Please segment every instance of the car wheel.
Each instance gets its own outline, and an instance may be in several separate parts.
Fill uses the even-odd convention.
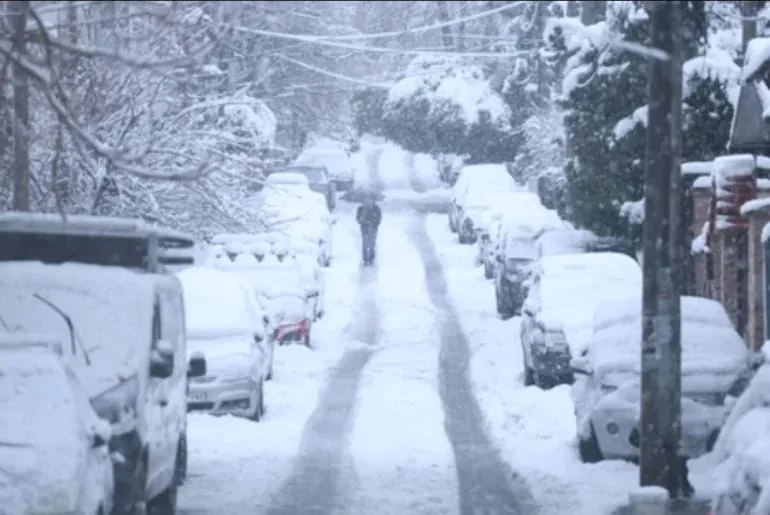
[[[532,368],[525,364],[524,367],[524,386],[531,386],[535,384],[535,374]]]
[[[513,316],[513,311],[508,293],[508,288],[505,287],[503,282],[500,289],[496,289],[497,303],[498,313],[505,318],[509,318]]]
[[[494,272],[491,265],[485,259],[484,264],[484,278],[487,279],[492,279],[494,276]]]
[[[603,456],[593,427],[592,425],[590,435],[587,439],[578,438],[578,443],[580,458],[583,463],[597,463],[603,460]]]
[[[176,466],[175,473],[175,479],[177,486],[181,486],[185,481],[187,476],[188,460],[188,453],[186,433],[182,433],[180,436],[178,445]]]
[[[257,422],[261,420],[264,413],[264,381],[260,381],[255,403],[254,409],[250,417],[249,417],[252,421]]]
[[[169,487],[154,498],[147,502],[146,509],[147,515],[174,515],[176,512],[178,487],[173,483]]]
[[[139,456],[136,465],[128,492],[126,492],[125,497],[121,498],[116,496],[114,500],[114,504],[112,512],[113,515],[135,515],[144,501],[147,479],[147,456]]]

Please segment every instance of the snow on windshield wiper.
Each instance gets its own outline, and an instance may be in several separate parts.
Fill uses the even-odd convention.
[[[82,341],[79,337],[76,331],[73,323],[70,317],[62,310],[52,302],[44,297],[37,293],[34,293],[33,296],[48,306],[62,317],[67,325],[70,333],[71,345],[73,353],[77,353],[77,346],[79,346],[84,355],[85,359],[87,365],[91,365],[91,361],[87,351]]]

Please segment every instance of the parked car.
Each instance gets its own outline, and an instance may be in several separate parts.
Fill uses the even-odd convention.
[[[714,447],[713,455],[717,465],[714,472],[715,493],[711,506],[711,515],[751,515],[763,513],[768,493],[766,479],[770,471],[770,399],[770,365],[767,358],[753,376],[745,391],[739,397],[723,426]],[[766,355],[770,354],[769,347],[766,343],[763,349]]]
[[[588,230],[566,227],[560,230],[552,230],[544,233],[537,239],[537,253],[538,259],[548,256],[567,254],[577,254],[587,252],[589,243],[598,239],[598,237]]]
[[[172,274],[147,274],[117,268],[69,263],[53,265],[36,262],[9,262],[0,264],[0,315],[6,326],[19,330],[52,332],[68,342],[65,350],[98,415],[112,426],[109,450],[120,457],[114,464],[116,513],[128,513],[143,502],[152,513],[175,514],[177,488],[185,478],[187,463],[186,410],[187,377],[201,375],[201,363],[191,362],[188,371],[182,290],[179,282]]]
[[[469,165],[463,166],[459,173],[457,180],[453,186],[450,197],[450,205],[448,213],[450,231],[459,232],[460,226],[461,210],[470,189],[482,188],[489,192],[514,191],[517,187],[504,164],[483,164],[481,165]]]
[[[335,182],[331,180],[328,170],[323,166],[299,165],[292,165],[271,172],[270,175],[277,173],[299,173],[304,175],[308,178],[309,186],[311,190],[324,196],[329,211],[333,211],[336,206],[336,186]]]
[[[536,194],[528,192],[515,192],[493,195],[489,200],[489,205],[480,217],[478,223],[474,224],[476,230],[478,250],[476,261],[477,265],[483,265],[485,279],[493,279],[496,260],[496,254],[499,250],[500,239],[503,229],[507,222],[522,218],[531,210],[544,210]]]
[[[572,382],[573,376],[570,368],[571,346],[582,346],[584,338],[592,331],[594,306],[606,298],[615,296],[622,291],[641,291],[642,275],[640,267],[633,259],[618,253],[593,253],[546,256],[536,262],[528,287],[528,293],[522,309],[521,334],[521,343],[525,373],[524,384],[545,387]]]
[[[291,241],[304,240],[313,244],[317,250],[317,261],[323,266],[330,266],[333,252],[333,227],[334,220],[325,205],[322,196],[309,190],[306,177],[300,174],[272,174],[268,179],[265,189],[257,196],[257,211],[259,215],[259,225],[256,232],[265,233],[278,233],[288,237]]]
[[[322,166],[328,170],[337,190],[344,192],[352,189],[354,182],[354,168],[350,157],[346,151],[341,148],[320,145],[308,148],[301,153],[294,162],[294,165]]]
[[[57,214],[27,213],[6,213],[0,215],[0,261],[39,261],[56,264],[68,262],[120,267],[152,273],[173,272],[193,265],[195,261],[195,239],[190,235],[167,228],[151,225],[137,219],[75,215],[68,215],[66,220]]]
[[[190,381],[187,397],[188,409],[204,411],[215,415],[230,414],[246,417],[258,422],[265,413],[265,390],[264,385],[271,368],[271,350],[264,332],[265,326],[263,320],[255,317],[256,301],[237,277],[224,271],[211,268],[192,268],[178,273],[184,292],[184,308],[187,315],[186,321],[189,357],[202,354],[206,364],[206,374]]]
[[[585,348],[577,351],[571,365],[576,377],[572,390],[577,426],[577,437],[581,459],[585,462],[595,462],[605,459],[638,459],[640,386],[641,320],[641,293],[632,296],[609,299],[597,307],[593,333]],[[684,296],[681,300],[682,362],[682,435],[681,446],[684,457],[695,458],[711,449],[726,415],[725,396],[731,385],[748,365],[748,355],[744,341],[733,327],[720,302],[704,298]]]
[[[480,226],[484,218],[484,214],[494,201],[492,197],[498,197],[502,194],[517,194],[518,187],[509,176],[499,179],[490,179],[483,182],[469,182],[464,196],[457,198],[455,204],[459,244],[472,244],[476,242]],[[516,201],[512,198],[508,198],[508,206]]]
[[[61,358],[67,343],[55,335],[14,331],[0,334],[0,432],[0,461],[2,468],[0,475],[0,492],[11,489],[19,494],[15,503],[9,503],[6,497],[0,511],[14,514],[74,513],[88,515],[104,515],[112,511],[114,488],[113,465],[109,450],[110,426],[96,415],[76,374]]]
[[[506,221],[502,229],[498,242],[495,246],[495,255],[494,280],[496,303],[498,313],[507,317],[520,314],[521,307],[526,296],[526,286],[525,281],[529,276],[532,264],[537,256],[536,241],[539,236],[548,230],[561,227],[563,223],[553,211],[543,209],[535,211],[528,211],[526,220],[518,219]]]

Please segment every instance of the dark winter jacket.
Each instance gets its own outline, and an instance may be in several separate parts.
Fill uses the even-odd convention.
[[[361,205],[357,208],[356,219],[360,226],[362,231],[367,230],[376,230],[380,224],[382,217],[382,213],[380,208],[377,204],[370,206]]]

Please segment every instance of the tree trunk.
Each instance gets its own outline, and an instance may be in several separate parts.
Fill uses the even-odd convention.
[[[587,1],[581,1],[581,22],[585,25],[589,25],[597,23],[605,19],[606,1],[595,1],[591,0]]]
[[[686,477],[682,477],[682,461],[680,457],[681,413],[681,344],[679,270],[680,263],[679,218],[679,195],[681,136],[681,42],[677,29],[681,22],[681,2],[668,0],[651,4],[651,46],[661,50],[672,58],[666,61],[656,59],[651,62],[649,76],[649,113],[645,162],[645,216],[643,232],[643,308],[641,360],[642,380],[640,443],[640,485],[645,486],[656,485],[668,489],[671,495],[678,497],[684,493]]]
[[[14,114],[13,127],[14,172],[13,209],[17,211],[30,211],[30,204],[29,184],[30,180],[29,131],[29,95],[28,76],[18,60],[26,58],[26,37],[25,33],[30,4],[29,0],[19,0],[10,7],[12,15],[13,46],[18,57],[13,66],[13,110]]]
[[[442,45],[446,50],[450,50],[452,47],[452,34],[451,27],[447,26],[442,26],[441,29],[442,41]],[[450,20],[448,8],[446,2],[441,0],[437,2],[439,22],[444,23],[448,23]]]
[[[572,0],[566,2],[566,9],[565,16],[572,18],[580,16],[580,2]]]

